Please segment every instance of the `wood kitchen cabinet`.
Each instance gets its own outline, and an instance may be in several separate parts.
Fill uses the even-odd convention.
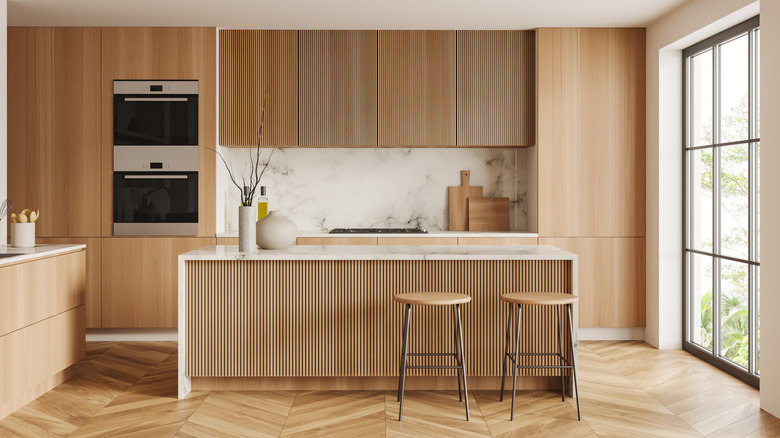
[[[257,145],[259,124],[264,97],[267,90],[267,100],[262,141],[262,145],[285,146],[298,145],[298,30],[219,30],[219,144],[228,147],[253,147]]]
[[[199,80],[199,173],[198,196],[199,219],[198,236],[214,236],[216,232],[216,155],[213,150],[216,146],[216,51],[216,28],[155,27],[151,28],[135,27],[103,27],[101,31],[101,76],[100,80],[102,113],[101,124],[102,172],[102,205],[101,224],[102,235],[107,237],[113,235],[113,80]]]
[[[592,237],[638,237],[645,236],[645,29],[539,29],[538,34],[538,94],[539,122],[538,145],[538,208],[540,236]]]
[[[457,31],[457,146],[531,146],[535,144],[535,31]]]
[[[300,89],[299,142],[301,146],[375,146],[377,142],[377,31],[335,31],[313,30],[299,32],[300,67],[299,84]]]
[[[378,100],[379,146],[419,146],[456,145],[456,31],[379,31],[379,51],[378,55],[379,81]]]
[[[102,238],[102,328],[177,328],[178,255],[205,246],[216,245],[216,238]]]
[[[13,85],[8,89],[8,197],[13,200],[15,213],[25,208],[40,208],[41,218],[36,224],[36,236],[41,237],[96,237],[100,235],[100,98],[99,94],[100,56],[100,30],[96,28],[8,28],[8,82]]]

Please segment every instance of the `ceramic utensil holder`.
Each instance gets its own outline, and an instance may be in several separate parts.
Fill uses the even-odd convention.
[[[239,252],[253,253],[257,253],[256,234],[256,225],[257,211],[256,206],[241,206],[239,209]]]
[[[11,223],[11,246],[18,247],[35,247],[35,223]]]

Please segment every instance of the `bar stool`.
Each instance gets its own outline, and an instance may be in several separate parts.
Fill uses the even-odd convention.
[[[471,301],[471,297],[465,294],[438,292],[397,293],[392,299],[396,302],[406,304],[403,334],[403,341],[399,371],[398,398],[399,404],[399,422],[402,418],[405,378],[407,369],[458,369],[458,389],[459,401],[465,400],[466,420],[469,421],[469,411],[466,379],[465,360],[463,342],[460,305]],[[408,353],[409,345],[409,335],[411,323],[411,313],[412,305],[437,306],[452,306],[453,318],[455,325],[455,353],[432,352],[418,353]],[[411,366],[407,364],[408,356],[454,356],[456,364],[455,366],[440,365],[432,366]],[[462,380],[462,395],[461,392],[461,378]]]
[[[565,384],[564,369],[571,369],[573,374],[574,392],[576,399],[578,418],[581,422],[580,402],[578,390],[574,347],[572,315],[572,305],[578,301],[578,297],[572,294],[560,293],[530,292],[518,292],[501,294],[500,300],[510,304],[507,323],[505,353],[502,361],[503,365],[500,400],[503,401],[504,389],[507,367],[507,359],[514,364],[514,373],[512,395],[512,409],[510,418],[513,422],[515,403],[517,369],[546,368],[544,369],[556,368],[561,370],[562,396],[562,401],[565,401]],[[519,353],[519,344],[522,306],[554,306],[557,322],[558,353],[543,352]],[[571,364],[563,357],[562,337],[561,309],[566,306],[567,311],[571,342]],[[558,365],[521,365],[518,360],[520,356],[554,356],[560,361]],[[517,304],[517,328],[515,340],[515,353],[509,353],[510,334],[512,319],[512,306]]]

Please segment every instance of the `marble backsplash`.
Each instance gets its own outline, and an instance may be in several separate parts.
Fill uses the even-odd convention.
[[[447,187],[460,185],[460,170],[471,170],[471,185],[483,186],[485,197],[510,197],[510,226],[512,231],[527,230],[526,150],[489,148],[419,148],[409,149],[387,148],[286,148],[276,150],[261,184],[267,186],[270,210],[277,210],[297,224],[299,230],[323,230],[339,227],[399,227],[422,226],[430,230],[448,230],[448,202]],[[236,230],[238,226],[239,191],[232,183],[221,160],[217,159],[218,230]],[[250,174],[249,156],[256,151],[251,148],[219,148],[236,177]],[[267,155],[270,150],[264,150],[263,161]]]

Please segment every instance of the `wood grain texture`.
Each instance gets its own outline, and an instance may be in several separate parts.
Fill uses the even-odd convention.
[[[299,142],[301,146],[377,146],[377,31],[330,31],[314,30],[299,32],[300,67],[299,84],[300,89]]]
[[[448,186],[448,207],[449,231],[465,231],[469,230],[468,199],[472,197],[482,197],[483,191],[482,186],[470,186],[470,178],[471,172],[467,170],[461,170],[461,186]]]
[[[470,197],[467,202],[468,206],[468,227],[469,231],[499,231],[508,232],[510,229],[509,206],[509,198],[490,198]]]
[[[457,245],[457,237],[380,237],[376,239],[378,245]]]
[[[379,87],[378,92],[379,146],[439,146],[456,144],[456,31],[379,31]]]
[[[52,199],[48,190],[52,185],[52,167],[56,164],[51,160],[52,148],[52,28],[8,28],[8,83],[13,85],[8,88],[8,197],[14,201],[14,212],[18,212],[25,208],[40,208],[42,217],[36,228],[36,235],[45,235],[50,233],[52,224],[56,221],[55,214],[50,207]]]
[[[102,106],[101,139],[102,161],[102,204],[101,227],[103,236],[112,236],[113,229],[113,81],[121,79],[130,80],[199,80],[199,203],[199,236],[214,236],[216,231],[216,165],[214,152],[206,148],[214,149],[216,145],[216,30],[212,28],[143,28],[103,27],[101,31],[102,42],[101,61],[101,98]]]
[[[299,245],[377,245],[377,237],[298,237],[296,244]]]
[[[0,418],[4,417],[49,390],[60,380],[57,375],[83,357],[85,348],[84,307],[81,305],[0,337],[0,363],[3,371],[0,375]]]
[[[539,237],[539,245],[551,245],[578,254],[579,288],[579,327],[645,327],[645,238],[555,238]]]
[[[0,337],[7,334],[84,304],[86,288],[86,255],[84,250],[76,250],[71,253],[0,267]]]
[[[217,238],[217,245],[238,245],[238,237],[228,237],[226,238]]]
[[[539,53],[538,74],[539,147],[538,152],[539,182],[539,234],[543,236],[590,237],[640,237],[645,235],[645,29],[539,29],[538,34]]]
[[[219,145],[231,147],[253,147],[257,145],[259,125],[264,96],[268,92],[263,135],[261,144],[268,146],[298,146],[298,30],[219,30],[219,128]]]
[[[215,238],[102,238],[102,328],[177,328],[178,255],[202,247],[216,244]]]
[[[404,306],[392,303],[394,294],[418,291],[443,291],[470,295],[474,301],[463,305],[467,367],[470,376],[500,376],[507,307],[500,304],[499,295],[505,292],[539,290],[568,293],[571,289],[571,262],[565,261],[200,261],[186,262],[187,299],[186,350],[186,375],[194,377],[326,377],[397,376]],[[411,352],[436,351],[453,345],[453,317],[450,308],[422,307],[412,310]],[[554,349],[553,312],[539,308],[524,312],[521,349]],[[433,376],[452,375],[451,370],[416,370],[410,375]],[[550,370],[524,370],[525,375],[539,376],[550,375]],[[540,364],[549,358],[538,358]]]
[[[464,146],[531,146],[535,144],[535,62],[536,50],[535,31],[457,31],[457,44],[457,145]]]
[[[87,245],[86,252],[86,287],[85,304],[86,328],[101,328],[101,267],[102,261],[101,242],[101,238],[37,238],[35,243],[42,244],[83,244]]]
[[[458,245],[536,245],[538,242],[538,238],[534,237],[521,237],[517,238],[503,237],[490,238],[482,237],[458,237]]]

